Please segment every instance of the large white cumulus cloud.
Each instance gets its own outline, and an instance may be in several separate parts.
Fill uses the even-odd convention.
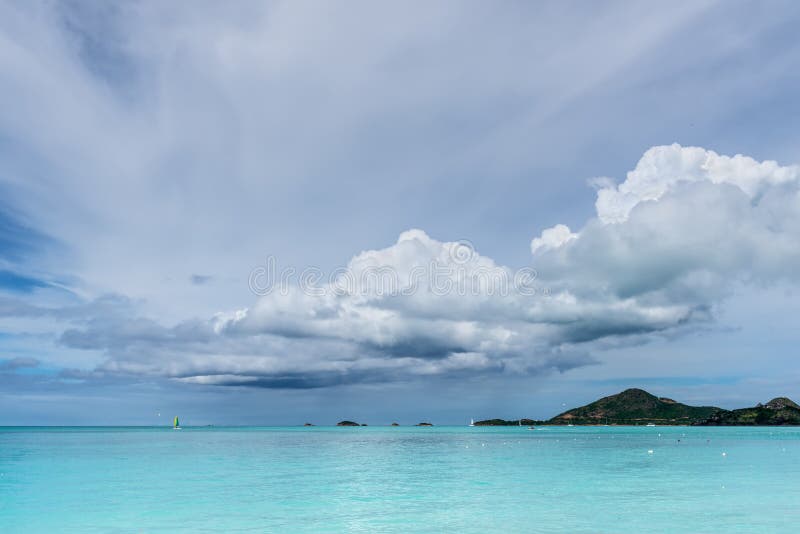
[[[416,229],[403,233],[393,246],[356,254],[338,279],[301,292],[298,286],[264,295],[251,307],[170,328],[143,321],[112,332],[116,324],[93,324],[66,332],[61,341],[73,347],[104,349],[109,359],[99,370],[165,376],[202,384],[245,384],[267,387],[315,387],[342,383],[493,372],[541,372],[551,369],[563,370],[593,362],[604,345],[647,341],[652,335],[672,334],[714,319],[714,311],[735,283],[795,281],[800,261],[800,169],[740,156],[726,157],[700,148],[671,145],[649,149],[623,183],[615,186],[607,180],[597,194],[596,213],[578,232],[558,224],[532,240],[532,263],[539,275],[503,267],[460,242],[441,242]],[[390,290],[366,273],[393,274]],[[346,273],[350,283],[339,284]]]
[[[649,149],[640,160],[634,170],[628,173],[626,180],[617,187],[605,187],[598,192],[596,206],[598,219],[605,223],[616,223],[626,221],[634,207],[645,201],[657,201],[667,194],[689,183],[729,184],[735,186],[755,201],[766,192],[782,184],[796,184],[800,171],[798,166],[781,167],[774,161],[759,162],[749,157],[738,155],[732,157],[722,156],[699,147],[684,147],[674,144],[670,146],[660,146]]]
[[[781,167],[774,161],[758,162],[746,156],[725,157],[698,147],[683,147],[675,145],[650,148],[619,186],[608,185],[597,192],[597,213],[574,238],[535,256],[534,260],[544,276],[568,290],[584,293],[604,292],[619,297],[635,297],[641,301],[680,304],[712,305],[734,281],[758,280],[765,282],[794,278],[800,256],[800,196],[798,192],[800,169],[796,166]]]

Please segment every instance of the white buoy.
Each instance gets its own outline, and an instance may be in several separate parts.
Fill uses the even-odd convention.
[[[651,449],[647,451],[649,453],[647,454],[652,454],[655,452]]]
[[[723,457],[728,455],[727,454],[726,452],[722,452],[722,455]]]

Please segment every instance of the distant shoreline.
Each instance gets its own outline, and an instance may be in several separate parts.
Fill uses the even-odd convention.
[[[800,426],[800,406],[787,397],[777,397],[764,404],[759,404],[755,407],[727,410],[713,406],[692,406],[680,403],[670,398],[655,396],[641,389],[631,388],[614,395],[604,397],[584,406],[568,410],[548,420],[538,421],[530,419],[513,420],[491,419],[473,422],[475,426],[607,426]]]
[[[467,424],[433,424],[429,426],[420,426],[416,424],[397,425],[385,424],[376,424],[360,425],[356,427],[341,427],[335,424],[322,424],[309,427],[302,424],[280,425],[270,424],[248,425],[182,425],[181,429],[202,430],[220,430],[245,428],[318,429],[358,428],[363,429],[376,428],[380,429],[397,428],[408,429],[415,428],[509,428],[517,427],[521,429],[529,430],[528,426],[510,425],[483,425],[476,422],[475,426],[471,427]],[[602,427],[617,428],[663,428],[678,427],[729,428],[778,427],[795,428],[800,427],[800,424],[790,423],[777,425],[759,424],[727,424],[719,425],[675,424],[655,424],[654,427],[649,427],[645,424],[576,424],[571,427],[592,428]],[[143,430],[154,429],[172,430],[172,426],[166,425],[0,425],[0,431],[18,429],[41,429],[45,430],[58,429],[139,429]],[[535,428],[572,428],[565,424],[536,424]]]
[[[777,427],[781,426],[794,427],[800,426],[800,406],[787,397],[777,397],[764,404],[759,404],[754,407],[728,410],[712,406],[690,406],[665,397],[657,397],[643,390],[632,388],[611,396],[604,397],[584,406],[568,410],[548,420],[526,419],[508,420],[497,418],[472,422],[474,427],[578,427],[644,427],[649,426],[666,427],[677,426],[681,427],[698,426],[753,427],[762,426]],[[308,421],[302,424],[282,425],[265,424],[253,425],[221,425],[215,424],[193,425],[181,425],[184,429],[264,428],[317,428],[366,427],[370,425],[349,420],[342,420],[337,423],[317,425]],[[164,424],[140,425],[0,425],[0,429],[30,428],[57,429],[127,428],[132,429],[164,428],[171,429],[172,425]],[[426,428],[435,426],[427,421],[402,425],[395,421],[391,423],[372,425],[379,428],[408,427]],[[453,427],[470,426],[466,424],[436,425],[440,427]]]

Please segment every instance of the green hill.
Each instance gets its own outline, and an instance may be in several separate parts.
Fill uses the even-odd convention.
[[[751,426],[763,426],[800,425],[800,406],[786,397],[778,397],[763,405],[760,404],[754,407],[731,410],[718,410],[694,424],[704,426]]]
[[[742,425],[759,426],[800,425],[800,405],[785,397],[778,397],[765,404],[749,408],[726,410],[711,406],[690,406],[665,397],[657,397],[641,389],[628,389],[618,394],[605,397],[587,405],[566,411],[547,421],[538,421],[529,419],[515,420],[492,419],[475,422],[475,426],[498,426],[563,425],[571,424],[578,425],[642,425],[651,423],[659,425],[696,425],[711,426]]]
[[[629,389],[617,394],[602,398],[585,406],[569,410],[549,420],[546,424],[578,424],[582,425],[591,424],[621,424],[632,425],[649,423],[671,425],[689,424],[708,418],[715,412],[720,412],[719,408],[707,406],[697,407],[686,405],[667,398],[660,398],[640,389]]]

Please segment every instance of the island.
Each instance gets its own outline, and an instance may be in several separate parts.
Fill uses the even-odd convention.
[[[539,421],[530,419],[511,420],[499,419],[491,419],[475,422],[474,426],[520,426],[553,425],[675,425],[718,426],[751,425],[762,426],[800,425],[800,406],[786,397],[778,397],[765,404],[749,408],[727,410],[713,406],[690,406],[666,397],[658,397],[638,388],[631,388],[614,395],[607,396],[584,406],[568,410],[548,420]]]
[[[524,419],[516,420],[493,419],[478,421],[474,422],[474,426],[532,426],[538,424],[544,424],[544,422],[530,419]]]
[[[700,426],[767,426],[800,425],[800,406],[786,397],[778,397],[764,404],[759,404],[755,407],[730,410],[720,410],[712,413],[709,417],[693,423]]]
[[[433,424],[428,422],[420,422],[422,423],[418,423],[416,426],[424,427],[428,427],[433,426]]]
[[[336,426],[362,426],[358,423],[352,421],[344,420],[339,422],[338,422]]]
[[[680,403],[672,399],[653,395],[641,389],[632,388],[615,395],[602,398],[587,405],[569,410],[552,418],[546,424],[563,425],[567,424],[598,425],[606,424],[627,425],[655,424],[668,425],[688,425],[708,417],[720,408],[709,406],[695,407]]]

